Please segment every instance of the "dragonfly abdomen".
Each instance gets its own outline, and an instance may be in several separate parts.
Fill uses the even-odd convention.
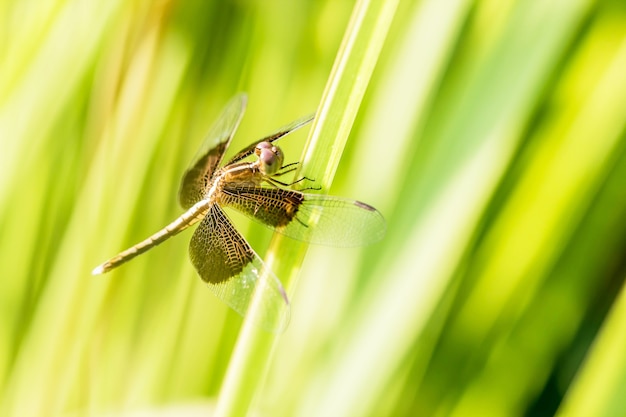
[[[187,211],[175,220],[165,227],[144,240],[125,250],[97,267],[92,271],[92,275],[97,275],[105,273],[128,261],[154,247],[171,237],[177,234],[204,218],[209,209],[210,203],[206,200],[202,200],[194,205]]]

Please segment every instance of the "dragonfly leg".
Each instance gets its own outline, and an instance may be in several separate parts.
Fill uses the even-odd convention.
[[[319,191],[323,188],[320,186],[310,186],[301,189],[298,191],[305,191],[310,190]],[[310,181],[314,181],[307,178],[305,177],[301,179],[305,179]]]
[[[268,183],[277,187],[280,185],[281,186],[286,187],[294,185],[306,180],[307,181],[311,181],[311,182],[315,181],[307,177],[302,177],[292,182],[288,183],[277,180],[276,179],[272,177],[273,178],[268,178],[266,179]],[[301,189],[304,190],[321,190],[321,187],[308,187]]]
[[[277,173],[276,175],[282,175],[286,173],[294,171],[299,163],[300,162],[293,162],[282,166],[281,170],[285,170],[285,171]],[[287,169],[287,170],[284,169],[288,168]]]
[[[295,162],[289,164],[282,167],[281,171],[271,176],[271,178],[267,178],[267,180],[270,184],[274,185],[278,184],[285,187],[291,186],[306,180],[307,181],[314,182],[314,180],[310,178],[304,176],[294,181],[289,183],[280,181],[275,178],[279,177],[291,172],[295,171],[299,162]],[[313,187],[309,187],[305,189],[318,189]]]

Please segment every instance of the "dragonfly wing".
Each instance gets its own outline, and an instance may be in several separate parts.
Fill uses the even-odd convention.
[[[266,329],[272,331],[280,331],[285,328],[289,318],[289,304],[285,291],[280,282],[234,227],[221,208],[214,204],[193,234],[190,244],[190,258],[200,276],[220,299],[244,317],[253,301],[260,303],[253,320]]]
[[[244,113],[248,97],[244,94],[239,94],[230,100],[205,138],[192,164],[183,176],[179,192],[179,202],[183,208],[188,208],[203,198],[205,190],[214,172],[222,160],[224,153],[228,147]]]
[[[286,225],[294,219],[299,209],[304,200],[304,194],[294,190],[288,190],[277,188],[254,186],[243,186],[240,184],[227,184],[223,185],[223,192],[220,198],[220,203],[225,206],[229,206],[234,208],[252,218],[272,228],[277,228]]]
[[[282,127],[273,133],[263,138],[256,141],[252,144],[240,151],[227,162],[227,165],[237,162],[253,154],[258,143],[267,141],[271,143],[304,126],[311,122],[314,118],[315,114],[310,114],[294,121]]]
[[[332,196],[303,193],[298,191],[267,187],[227,186],[222,200],[223,204],[235,208],[248,216],[289,237],[311,243],[339,247],[351,247],[371,244],[382,239],[386,231],[386,223],[381,214],[374,208],[362,202]]]
[[[386,232],[386,223],[381,213],[372,206],[355,200],[324,195],[305,194],[304,202],[300,207],[298,216],[304,224],[300,222],[292,222],[277,231],[297,239],[301,239],[324,245],[340,247],[352,247],[372,244],[381,240]]]

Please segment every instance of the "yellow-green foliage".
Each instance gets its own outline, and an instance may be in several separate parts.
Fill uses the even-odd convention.
[[[243,416],[249,411],[268,416],[513,416],[517,415],[618,416],[626,409],[624,297],[619,297],[626,266],[626,6],[616,0],[449,0],[291,1],[7,0],[0,5],[0,416],[129,415],[141,411],[150,414]],[[234,215],[237,225],[286,286],[292,300],[291,324],[282,336],[260,332],[219,302],[196,275],[187,258],[188,231],[105,276],[91,277],[93,266],[153,233],[181,213],[176,196],[180,178],[221,107],[238,91],[247,91],[251,100],[231,152],[281,125],[317,109],[319,114],[309,135],[298,133],[282,142],[288,161],[303,160],[302,172],[330,193],[364,201],[380,209],[389,224],[385,241],[362,249],[306,248]]]

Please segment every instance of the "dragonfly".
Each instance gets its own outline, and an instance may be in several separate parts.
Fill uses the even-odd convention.
[[[371,244],[383,238],[387,225],[379,211],[367,204],[354,200],[314,193],[315,188],[309,187],[298,190],[292,187],[310,179],[304,177],[292,182],[283,182],[280,177],[297,170],[298,163],[284,164],[284,153],[274,142],[310,123],[315,116],[306,116],[284,126],[273,133],[244,148],[222,165],[222,160],[240,123],[247,105],[247,94],[241,93],[230,100],[208,133],[193,162],[183,176],[179,191],[179,202],[186,211],[172,222],[146,239],[127,249],[98,266],[92,272],[93,276],[106,273],[154,247],[191,226],[199,223],[191,238],[189,252],[191,262],[202,280],[208,284],[218,298],[244,317],[254,303],[255,307],[254,322],[269,331],[283,331],[289,319],[289,300],[280,281],[232,224],[223,208],[233,208],[279,233],[300,241],[338,247],[350,247]]]

